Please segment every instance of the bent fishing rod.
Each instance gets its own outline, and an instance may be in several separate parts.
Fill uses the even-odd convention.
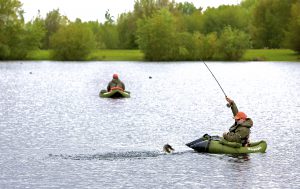
[[[218,81],[215,76],[207,65],[203,60],[201,60],[209,71],[214,78],[217,83],[225,96],[227,99],[227,96],[225,92]],[[230,105],[228,104],[225,105],[228,107],[230,107]]]

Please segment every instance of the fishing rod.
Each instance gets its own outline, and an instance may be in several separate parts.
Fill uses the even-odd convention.
[[[222,91],[225,96],[226,98],[227,96],[220,84],[213,73],[212,72],[205,62],[202,60],[202,61],[207,68],[210,72],[216,81]]]
[[[227,98],[227,96],[225,92],[218,81],[215,76],[205,62],[202,60],[202,61],[207,68],[210,72],[211,74],[214,78],[222,91],[226,98]],[[230,107],[230,104],[226,104],[227,107]]]

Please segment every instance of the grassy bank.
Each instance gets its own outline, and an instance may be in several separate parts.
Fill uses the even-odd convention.
[[[36,50],[29,52],[26,58],[26,60],[48,60],[52,59],[50,57],[51,50]]]
[[[242,58],[242,61],[300,61],[300,55],[298,54],[294,51],[287,49],[248,49]]]
[[[240,61],[300,61],[300,55],[291,50],[285,49],[248,49]],[[143,53],[139,50],[95,50],[88,56],[87,60],[90,61],[143,61]],[[50,56],[51,52],[50,50],[37,50],[29,53],[26,59],[29,60],[51,60]]]
[[[139,50],[95,50],[87,57],[87,61],[142,61],[143,59],[143,53]],[[51,60],[51,50],[34,50],[36,51],[32,51],[27,55],[26,60]]]
[[[89,55],[88,60],[92,60],[107,61],[140,61],[144,60],[143,55],[143,53],[139,50],[96,50]]]

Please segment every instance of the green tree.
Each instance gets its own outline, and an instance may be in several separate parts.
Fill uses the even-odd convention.
[[[257,2],[261,0],[243,0],[240,4],[241,6],[252,13],[253,10],[256,5]]]
[[[120,44],[120,48],[129,49],[136,49],[138,48],[138,44],[136,42],[136,37],[137,23],[137,19],[134,15],[134,14],[130,12],[128,13],[124,13],[119,16],[117,23],[117,27]]]
[[[173,12],[174,17],[175,15],[176,21],[176,25],[178,30],[181,31],[186,31],[190,33],[192,33],[196,31],[200,31],[202,29],[203,25],[203,19],[202,10],[201,8],[197,9],[193,4],[194,3],[190,3],[184,2],[186,3],[182,3],[176,4],[175,10]]]
[[[176,4],[176,9],[181,13],[185,15],[191,15],[195,13],[196,12],[198,12],[198,10],[194,5],[193,3],[185,2],[184,3],[180,3]],[[200,13],[201,11],[203,9],[200,9]]]
[[[44,44],[43,48],[48,49],[50,45],[50,39],[53,34],[57,32],[60,28],[60,27],[65,26],[70,22],[66,16],[62,16],[59,11],[59,9],[54,9],[56,10],[53,10],[48,13],[47,13],[45,21],[46,35],[44,40]]]
[[[195,46],[192,53],[193,59],[194,60],[212,60],[217,52],[218,50],[218,40],[216,32],[205,35],[198,32],[197,32],[193,34],[193,40],[195,44],[194,46]]]
[[[286,38],[287,46],[292,49],[300,53],[300,15],[300,2],[298,2],[292,5],[291,13],[291,17],[288,26],[288,30],[286,33]]]
[[[119,48],[119,39],[117,26],[114,24],[113,24],[106,22],[106,23],[101,25],[100,28],[100,35],[102,36],[101,39],[103,41],[101,41],[104,46],[104,48],[109,49],[115,49]]]
[[[176,30],[174,18],[170,12],[166,9],[163,9],[160,11],[151,18],[147,18],[143,20],[139,20],[138,25],[137,36],[137,40],[139,47],[144,53],[147,60],[160,60],[164,61],[169,60],[173,60],[178,52],[178,48],[176,45]]]
[[[220,58],[224,59],[225,60],[238,60],[242,57],[246,50],[246,49],[250,47],[250,37],[244,32],[237,29],[232,29],[230,26],[225,28],[224,29],[219,39],[219,52]]]
[[[33,20],[25,24],[25,37],[24,39],[28,50],[32,50],[37,49],[42,47],[42,40],[44,39],[46,32],[45,26],[44,23],[45,23],[43,19],[41,17],[39,13],[38,13],[37,17]]]
[[[154,14],[158,11],[162,9],[167,9],[171,12],[175,11],[175,3],[174,1],[166,0],[135,0],[133,12],[124,13],[118,18],[117,23],[118,34],[121,48],[132,49],[137,49],[138,47],[137,40],[136,42],[137,36],[137,23],[139,19],[143,19],[151,17]]]
[[[109,9],[108,9],[105,14],[105,19],[106,19],[105,23],[113,24],[114,22],[113,16],[111,16],[110,12],[109,14]]]
[[[136,0],[134,6],[134,13],[137,18],[141,18],[150,17],[159,10],[163,9],[169,9],[170,6],[171,10],[173,7],[171,6],[175,4],[170,4],[169,0]]]
[[[188,32],[182,32],[177,34],[176,35],[176,40],[175,40],[177,44],[176,45],[178,48],[178,53],[174,55],[174,60],[193,60],[192,53],[195,47],[192,34]]]
[[[24,32],[25,34],[24,26],[23,11],[21,8],[21,4],[19,0],[0,0],[0,60],[9,59],[21,59],[25,57],[27,53],[27,50],[24,41]]]
[[[89,28],[90,28],[93,33],[95,37],[96,47],[100,49],[115,49],[120,48],[119,41],[119,35],[117,25],[114,23],[113,16],[110,15],[109,10],[107,10],[105,14],[105,16],[106,20],[104,24],[99,23],[98,21],[94,22],[91,21],[87,23],[83,23]]]
[[[92,50],[94,50],[96,46],[95,39],[94,35],[90,28],[85,26],[86,25],[78,23],[75,23],[62,27],[54,34],[53,35],[50,40],[51,47],[53,48],[53,56],[55,59],[62,60],[85,60]]]
[[[208,8],[203,14],[203,26],[201,32],[202,33],[206,34],[214,32],[217,32],[218,36],[222,32],[225,27],[230,26],[233,28],[241,30],[247,32],[248,28],[249,17],[249,13],[243,8],[241,6],[223,5],[224,6],[220,6],[217,8]]]
[[[259,0],[255,5],[253,12],[253,17],[251,25],[251,36],[253,43],[254,48],[281,48],[284,37],[284,33],[287,26],[288,21],[290,17],[290,10],[293,0]]]
[[[104,45],[104,40],[102,39],[106,36],[102,36],[102,31],[101,24],[97,21],[90,21],[86,23],[85,23],[91,30],[94,33],[96,46],[97,49],[102,49],[106,48],[105,43]]]

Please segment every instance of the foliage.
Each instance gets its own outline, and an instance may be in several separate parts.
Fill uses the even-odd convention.
[[[86,27],[90,28],[90,29],[93,33],[95,37],[96,48],[101,49],[115,49],[119,48],[119,35],[117,27],[115,24],[109,22],[105,22],[105,24],[102,24],[97,21],[91,22],[91,21],[87,23],[83,23]]]
[[[103,44],[103,48],[111,49],[115,49],[119,48],[119,39],[117,27],[116,25],[106,22],[105,24],[101,25],[100,26],[99,35],[100,33],[101,39],[101,43]]]
[[[110,12],[109,14],[109,9],[108,9],[105,14],[105,16],[106,22],[104,23],[113,24],[114,22],[113,16],[111,16]]]
[[[174,60],[192,60],[192,56],[191,54],[195,46],[194,47],[193,35],[187,32],[181,32],[176,35],[176,40],[177,44],[176,45],[178,48],[178,52],[174,58]]]
[[[288,30],[286,33],[286,40],[287,46],[296,51],[299,53],[300,53],[300,15],[300,2],[293,4],[291,11],[291,16],[290,21],[288,25]]]
[[[90,28],[84,26],[83,24],[78,23],[76,24],[71,24],[60,28],[58,32],[54,34],[53,35],[50,40],[51,47],[53,48],[53,56],[55,59],[62,60],[85,60],[87,56],[91,53],[91,51],[95,49],[96,44],[95,43],[95,38],[93,33]]]
[[[195,46],[194,50],[192,54],[193,58],[193,60],[212,60],[216,53],[217,53],[218,47],[217,40],[218,42],[217,34],[215,33],[211,33],[207,35],[206,35],[196,32],[193,36],[193,40],[195,44]]]
[[[198,12],[198,9],[195,7],[193,3],[185,2],[183,3],[179,3],[176,5],[176,9],[181,13],[184,15],[191,15],[195,13],[196,12]],[[201,12],[201,8],[200,10],[199,12]]]
[[[240,6],[234,6],[224,5],[217,8],[209,8],[204,12],[203,17],[203,27],[201,31],[205,34],[216,32],[219,36],[225,27],[230,26],[233,28],[241,30],[246,32],[248,28],[249,16],[249,14]]]
[[[79,17],[72,23],[67,17],[60,14],[59,9],[51,11],[43,19],[40,15],[26,23],[24,23],[22,5],[19,0],[0,0],[0,59],[24,59],[29,51],[36,49],[48,49],[53,47],[56,58],[70,60],[92,58],[93,56],[86,57],[90,48],[105,49],[141,49],[147,60],[162,60],[166,61],[181,60],[213,60],[217,59],[236,60],[240,58],[246,48],[250,47],[249,42],[256,48],[276,48],[289,47],[300,53],[299,24],[300,10],[299,0],[244,0],[238,5],[233,6],[225,5],[214,8],[209,8],[203,11],[201,7],[196,8],[192,2],[176,3],[172,0],[135,0],[133,11],[121,14],[115,21],[108,9],[105,14],[105,23],[95,21],[83,22]],[[78,55],[75,55],[76,50]]]
[[[237,29],[233,29],[229,26],[224,29],[221,34],[219,41],[219,54],[223,60],[239,60],[243,55],[246,50],[246,49],[250,47],[249,36],[244,32]]]
[[[137,37],[137,41],[141,50],[143,51],[147,60],[160,60],[164,61],[169,60],[173,60],[178,52],[178,48],[176,46],[176,31],[174,18],[170,12],[166,9],[163,9],[151,18],[147,18],[142,20],[139,20],[138,24]]]
[[[152,17],[156,12],[160,10],[165,9],[169,10],[171,12],[174,10],[175,4],[174,2],[170,2],[170,0],[136,0],[134,6],[134,14],[137,18],[141,19],[142,18]]]
[[[136,33],[137,27],[136,20],[137,18],[133,15],[135,14],[128,12],[130,13],[125,13],[121,14],[118,20],[117,28],[119,37],[119,44],[121,49],[136,49],[138,48],[138,44],[136,42]]]
[[[289,0],[281,1],[283,0],[262,0],[257,2],[253,10],[253,17],[251,25],[251,29],[250,33],[253,43],[254,48],[281,48],[284,37],[284,32],[290,17],[290,11],[291,5],[293,1]]]
[[[19,0],[0,0],[0,60],[8,59],[11,60],[23,59],[27,56],[28,51],[33,49],[38,48],[40,40],[43,35],[41,28],[36,24],[32,23],[24,24],[23,14],[23,10],[21,8],[21,4]]]
[[[50,40],[51,36],[57,32],[60,28],[60,27],[65,26],[70,23],[70,22],[67,17],[60,14],[59,9],[55,9],[57,10],[53,10],[48,13],[47,12],[46,18],[44,22],[45,22],[46,36],[45,36],[43,48],[46,49],[48,49],[50,46]]]
[[[46,32],[46,30],[44,25],[44,21],[39,15],[32,21],[28,22],[25,26],[25,36],[24,40],[27,45],[26,45],[28,50],[32,50],[41,48],[42,46],[42,39],[44,39]]]
[[[104,49],[105,47],[105,45],[103,41],[104,36],[102,36],[101,29],[101,23],[100,23],[97,21],[90,21],[86,23],[82,23],[87,27],[90,28],[90,29],[93,33],[95,37],[96,48],[99,49]]]
[[[182,18],[182,22],[184,25],[184,30],[191,33],[202,31],[204,26],[203,27],[204,23],[203,14],[199,11],[198,11],[193,12],[191,15],[183,15],[178,17],[178,18]]]

